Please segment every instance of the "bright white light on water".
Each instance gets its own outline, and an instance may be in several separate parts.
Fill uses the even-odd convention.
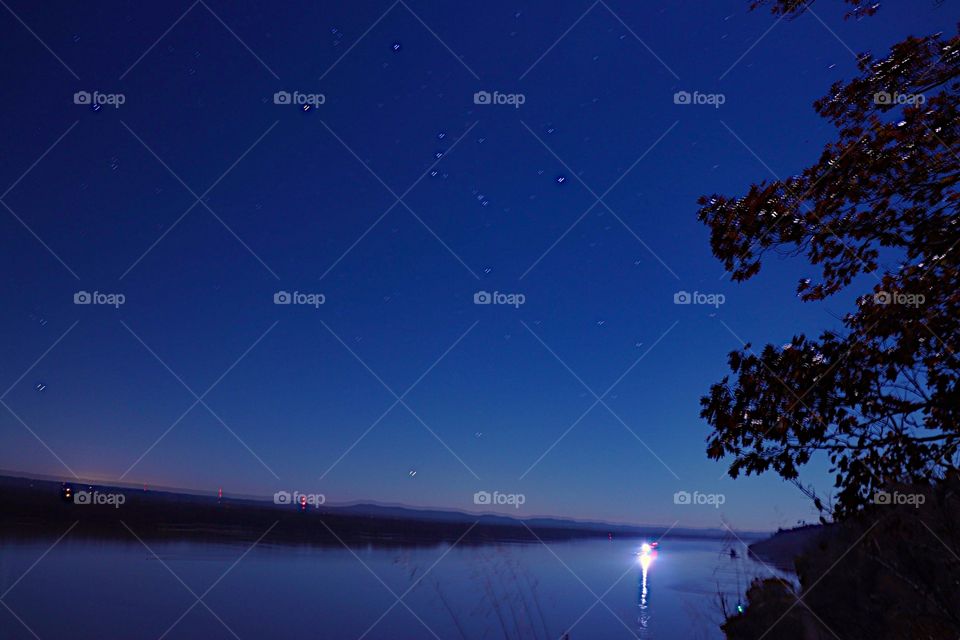
[[[639,563],[643,569],[644,575],[657,554],[658,543],[651,543],[645,542],[641,544],[639,551],[636,554]]]
[[[645,583],[647,571],[654,558],[650,555],[640,555],[639,560],[643,573],[644,583]]]

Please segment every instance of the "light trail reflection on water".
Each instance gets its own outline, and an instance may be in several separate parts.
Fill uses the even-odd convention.
[[[638,599],[637,638],[648,638],[648,634],[651,615],[649,604],[649,595],[648,576],[650,568],[658,554],[657,543],[651,544],[643,543],[640,550],[637,554],[638,562],[641,568],[641,572],[639,580]]]

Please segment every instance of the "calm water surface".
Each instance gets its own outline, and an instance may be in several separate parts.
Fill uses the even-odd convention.
[[[53,541],[0,543],[0,601],[0,636],[4,639],[65,639],[146,638],[150,639],[279,638],[369,639],[434,638],[457,640],[523,638],[559,638],[568,630],[571,640],[720,638],[718,589],[726,593],[733,606],[753,576],[770,574],[764,566],[746,558],[741,544],[734,544],[738,557],[730,557],[730,544],[717,540],[666,540],[646,570],[635,555],[641,540],[586,540],[540,544],[443,545],[413,548],[353,547],[355,554],[343,548],[201,543],[149,543],[157,558],[139,542],[95,541],[66,537],[43,557]]]

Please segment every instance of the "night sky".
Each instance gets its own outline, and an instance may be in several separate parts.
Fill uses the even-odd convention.
[[[476,490],[525,494],[525,505],[503,513],[657,523],[766,529],[815,518],[808,499],[776,477],[721,479],[727,465],[706,459],[698,398],[726,373],[726,354],[746,342],[783,344],[795,333],[835,327],[857,293],[805,305],[794,296],[797,279],[812,274],[799,261],[773,261],[750,283],[733,285],[709,250],[707,229],[696,221],[696,197],[711,193],[741,194],[753,182],[790,174],[813,162],[833,132],[811,109],[832,83],[855,73],[854,51],[883,51],[894,41],[951,27],[952,16],[932,2],[892,3],[867,23],[844,19],[841,3],[816,3],[816,14],[781,21],[742,2],[448,2],[252,3],[35,3],[7,0],[0,14],[0,53],[5,61],[0,166],[1,211],[0,470],[266,496],[280,489],[325,493],[329,502],[369,501],[472,510]],[[725,494],[723,507],[673,504],[676,491]],[[308,110],[273,100],[279,92],[323,95],[323,103]],[[724,295],[723,305],[674,304],[677,291]],[[277,291],[322,294],[323,305],[273,303]],[[477,291],[522,294],[523,305],[473,303]],[[815,461],[802,477],[823,492],[831,486],[824,462]],[[123,295],[123,304],[74,304],[80,291],[92,293]],[[679,92],[722,95],[723,105],[674,103]],[[475,104],[475,93],[485,91],[519,104]]]

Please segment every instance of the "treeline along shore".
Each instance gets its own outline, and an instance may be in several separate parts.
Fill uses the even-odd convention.
[[[462,544],[498,541],[530,542],[605,537],[659,538],[665,534],[672,538],[719,538],[724,533],[714,529],[684,529],[655,526],[632,526],[538,517],[526,518],[497,515],[367,504],[337,506],[322,504],[276,504],[273,500],[181,492],[7,476],[0,476],[0,534],[8,540],[58,536],[73,523],[77,523],[70,536],[133,539],[131,531],[143,539],[214,541],[236,541],[255,540],[269,531],[263,541],[270,543],[337,545],[345,544],[416,545],[460,540]],[[749,538],[763,535],[744,531]]]

